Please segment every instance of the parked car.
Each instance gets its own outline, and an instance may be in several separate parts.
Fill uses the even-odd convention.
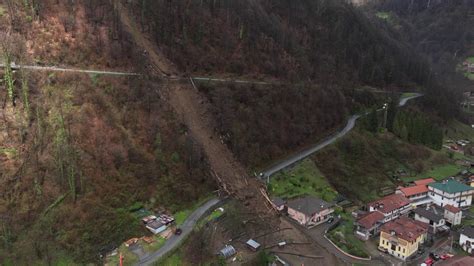
[[[388,249],[384,248],[385,247],[378,246],[378,250],[381,252],[388,253]]]
[[[436,261],[440,260],[440,256],[438,254],[434,253],[430,253],[429,257]]]
[[[175,235],[181,235],[182,231],[182,229],[178,228],[175,230]]]
[[[328,224],[332,224],[330,223],[334,222],[334,217],[330,217],[327,221]]]
[[[435,261],[431,258],[427,258],[424,262],[425,265],[429,266],[433,265]]]
[[[449,254],[444,254],[440,256],[441,261],[442,260],[446,260],[454,256],[455,255]]]

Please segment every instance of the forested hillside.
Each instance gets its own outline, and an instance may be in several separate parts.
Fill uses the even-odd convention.
[[[187,207],[214,189],[213,179],[209,177],[206,159],[197,143],[186,133],[186,129],[157,93],[160,83],[137,77],[109,77],[94,75],[17,71],[7,68],[1,70],[2,77],[0,95],[0,247],[0,265],[71,265],[73,261],[80,263],[100,262],[100,253],[118,245],[128,238],[145,234],[132,212],[138,208],[176,210]],[[64,1],[0,1],[1,56],[2,61],[29,64],[63,65],[88,68],[133,70],[133,65],[139,58],[123,35],[113,34],[119,32],[112,24],[113,13],[103,16],[109,6],[96,2],[92,5]]]
[[[278,0],[274,1],[203,1],[126,1],[145,32],[153,36],[164,52],[181,70],[193,75],[238,76],[260,79],[278,80],[286,85],[265,87],[231,86],[220,84],[198,84],[210,99],[217,124],[217,129],[242,162],[254,166],[263,165],[328,135],[343,123],[347,114],[355,111],[354,106],[374,97],[370,92],[363,97],[353,89],[368,85],[392,91],[424,89],[432,106],[448,109],[453,107],[439,92],[442,88],[432,79],[432,72],[427,59],[414,50],[402,37],[400,41],[391,29],[383,26],[381,21],[371,21],[364,13],[343,1]],[[372,102],[364,107],[371,107]]]
[[[225,1],[205,0],[201,1],[123,1],[130,2],[138,20],[142,22],[143,30],[152,34],[168,56],[184,71],[196,73],[227,73],[257,76],[265,75],[281,79],[327,83],[339,80],[357,81],[379,85],[396,84],[403,85],[417,83],[422,84],[428,81],[429,70],[427,65],[403,43],[397,42],[376,28],[365,16],[342,0],[328,1],[293,0]]]
[[[457,65],[461,63],[468,56],[474,54],[474,1],[466,1],[421,0],[417,1],[405,0],[379,0],[374,2],[367,8],[381,23],[388,31],[392,31],[396,39],[405,40],[412,45],[414,52],[426,58],[432,66],[432,73],[436,83],[432,85],[434,93],[425,98],[429,106],[444,106],[439,113],[443,115],[453,114],[457,115],[455,111],[446,101],[457,102],[462,91],[472,90],[472,84],[461,74],[456,72]],[[436,94],[445,96],[444,100],[436,96]]]

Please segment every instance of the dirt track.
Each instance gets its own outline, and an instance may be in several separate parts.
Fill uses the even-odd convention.
[[[186,126],[192,136],[202,147],[208,159],[212,173],[221,187],[221,191],[224,191],[232,197],[238,200],[257,216],[269,227],[281,227],[280,219],[268,202],[266,192],[262,183],[255,178],[249,177],[245,169],[236,159],[228,148],[220,140],[214,129],[212,117],[209,113],[208,102],[191,84],[181,84],[177,82],[169,82],[166,91],[162,94]],[[119,4],[115,7],[120,9],[121,19],[126,31],[130,33],[138,47],[146,50],[150,63],[157,67],[160,73],[155,73],[159,77],[174,77],[178,72],[172,64],[160,54],[159,49],[150,40],[137,30],[137,26],[131,18],[127,10]],[[316,244],[304,247],[301,253],[324,256],[323,260],[312,261],[318,265],[337,265],[341,262],[327,251]],[[303,242],[308,241],[308,237],[295,227],[287,231],[288,235],[282,236],[282,240],[288,238],[293,239],[297,242]]]
[[[217,180],[222,189],[231,196],[241,201],[258,215],[264,217],[274,215],[273,210],[266,198],[261,191],[264,187],[257,179],[249,177],[244,168],[234,157],[230,150],[220,141],[219,137],[213,129],[212,123],[212,119],[207,113],[207,101],[189,84],[181,84],[177,82],[169,82],[166,93],[168,102],[183,121],[192,135],[202,147],[209,161],[211,167],[212,173]],[[137,30],[137,26],[131,18],[126,9],[116,2],[120,12],[120,16],[126,31],[131,34],[137,46],[145,50],[150,63],[158,68],[156,75],[161,76],[167,76],[174,75],[178,72],[174,66],[160,53],[158,48],[150,40]]]

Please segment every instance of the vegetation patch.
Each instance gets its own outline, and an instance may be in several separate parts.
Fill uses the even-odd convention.
[[[408,182],[420,179],[427,178],[433,178],[438,181],[443,179],[447,177],[453,176],[459,173],[460,171],[465,170],[465,167],[460,166],[453,163],[449,163],[451,164],[437,165],[432,167],[432,168],[425,172],[412,177],[406,177],[402,178],[404,182]]]
[[[383,195],[387,189],[393,190],[396,186],[402,184],[392,178],[392,172],[397,169],[404,168],[409,172],[413,171],[415,175],[424,172],[426,167],[435,164],[446,163],[448,159],[444,153],[436,153],[423,146],[410,144],[402,141],[390,133],[379,134],[375,135],[359,128],[354,130],[339,141],[316,154],[312,158],[316,164],[332,186],[340,193],[351,199],[366,202],[376,199]]]
[[[203,204],[212,198],[211,196],[206,196],[208,197],[204,197],[194,203],[191,207],[187,209],[181,210],[173,214],[174,219],[175,217],[175,222],[177,226],[178,226],[182,225],[192,212],[195,210]]]
[[[168,256],[163,260],[159,261],[156,265],[165,266],[170,266],[183,265],[183,260],[182,251],[179,249],[172,254],[173,255]]]
[[[352,255],[365,258],[369,257],[368,253],[365,249],[363,241],[359,240],[354,234],[354,218],[350,214],[342,213],[341,214],[342,217],[340,223],[336,228],[332,230],[327,233],[327,237],[335,244],[340,248],[346,252]]]
[[[331,187],[329,183],[319,170],[315,164],[311,159],[306,159],[291,169],[277,174],[271,179],[268,189],[272,195],[285,198],[292,198],[304,195],[313,195],[321,198],[327,201],[332,201],[337,197],[337,192]]]

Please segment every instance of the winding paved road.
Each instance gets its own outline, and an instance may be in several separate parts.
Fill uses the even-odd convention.
[[[155,252],[148,255],[140,260],[136,265],[151,265],[172,250],[181,244],[184,239],[191,233],[198,220],[210,209],[218,204],[220,200],[216,198],[210,200],[201,206],[192,213],[185,221],[180,227],[182,231],[181,235],[174,235],[170,237],[160,249]]]
[[[302,151],[301,153],[294,155],[262,172],[263,178],[267,179],[272,175],[306,158],[312,154],[335,142],[338,139],[342,137],[351,131],[354,127],[356,122],[362,115],[352,115],[349,119],[346,125],[342,130],[335,134],[327,138],[318,144],[308,149]],[[400,99],[399,106],[401,107],[407,104],[408,101],[422,96],[422,94],[417,93],[412,96]],[[379,109],[379,111],[383,109]],[[367,113],[363,115],[367,115]]]
[[[142,75],[138,73],[122,72],[107,71],[95,70],[89,70],[81,69],[67,68],[63,68],[52,66],[45,66],[23,65],[17,65],[13,63],[12,62],[11,67],[11,68],[15,70],[20,69],[24,69],[40,71],[44,71],[65,72],[83,73],[92,74],[109,75],[124,76],[139,76]],[[0,64],[0,68],[4,68],[6,64]]]

